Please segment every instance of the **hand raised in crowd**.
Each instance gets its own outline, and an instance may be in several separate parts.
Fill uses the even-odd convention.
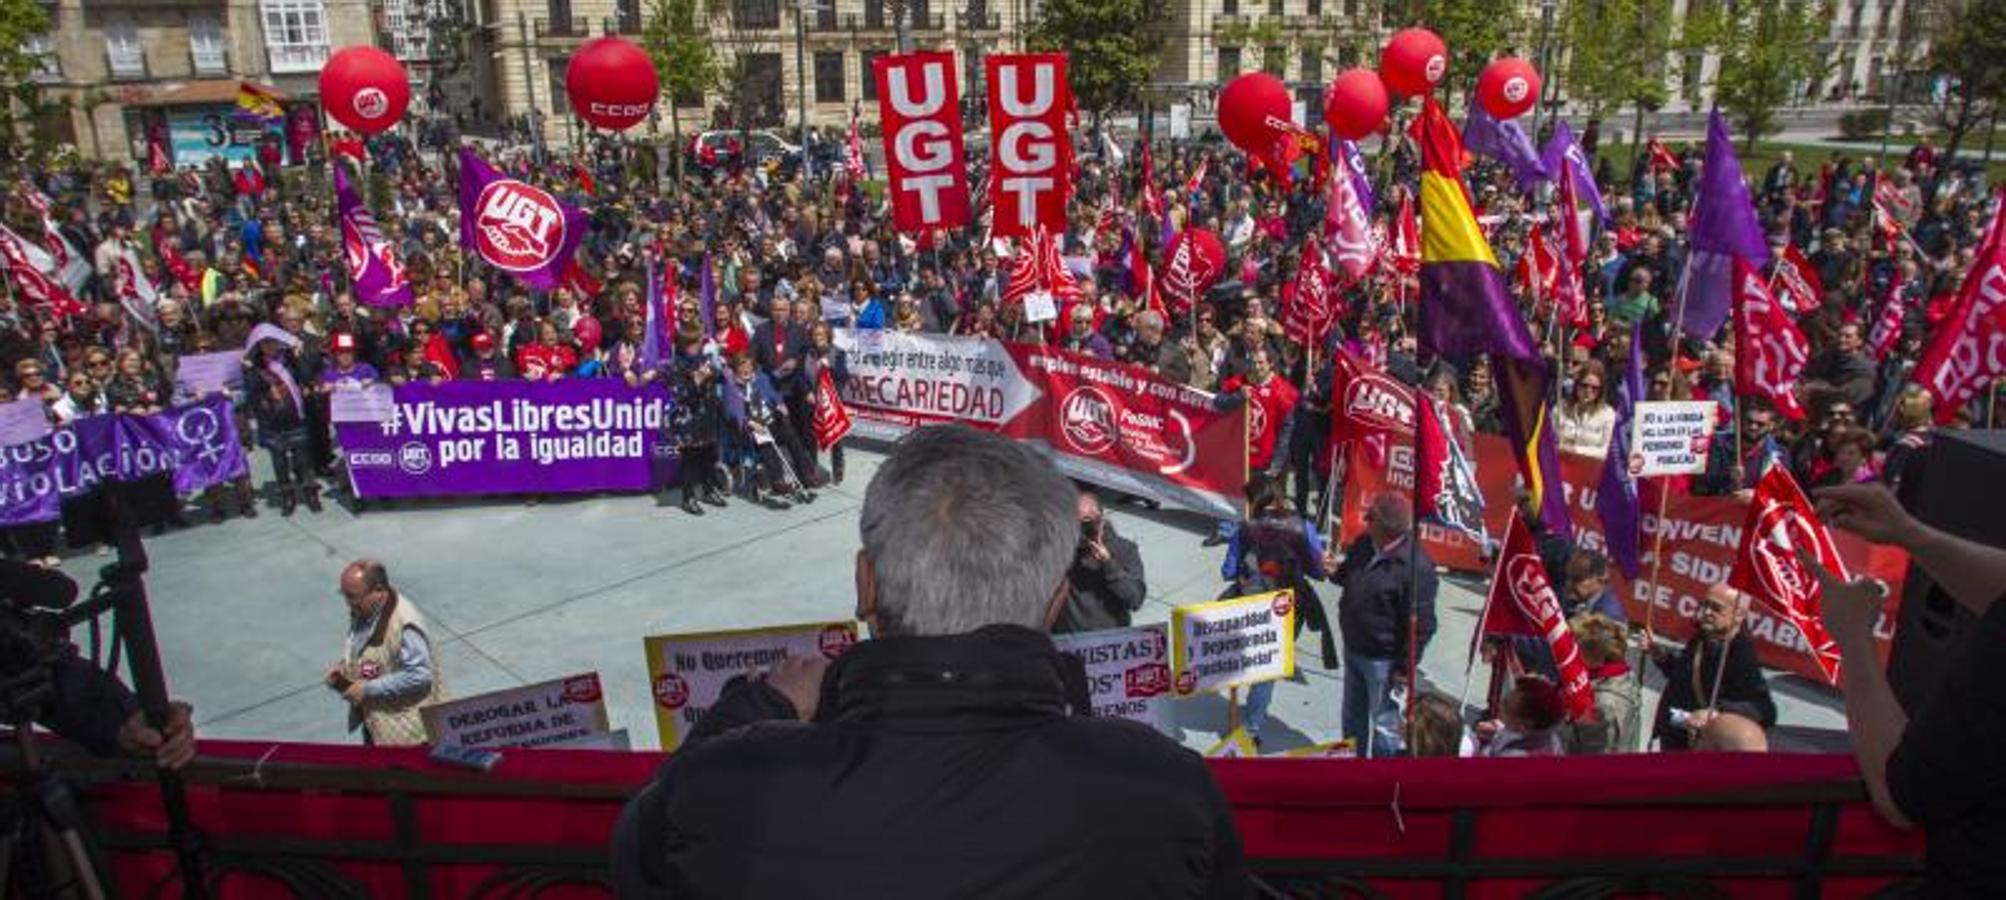
[[[817,655],[813,657],[789,657],[781,660],[764,673],[759,678],[787,698],[793,707],[797,718],[802,721],[811,721],[817,711],[823,678],[830,665],[828,658]]]
[[[1823,566],[1815,555],[1800,547],[1797,551],[1799,558],[1817,580],[1821,590],[1820,614],[1825,627],[1835,640],[1843,642],[1851,639],[1870,638],[1888,593],[1887,584],[1863,575],[1844,581]]]
[[[1821,488],[1814,491],[1813,496],[1819,516],[1826,524],[1854,534],[1876,543],[1907,547],[1921,536],[1924,527],[1905,511],[1891,492],[1878,482]]]
[[[118,733],[118,742],[121,749],[129,755],[153,758],[157,767],[169,770],[180,770],[195,758],[197,751],[191,705],[177,701],[169,705],[167,720],[163,728],[156,730],[148,723],[144,711],[136,711],[129,716]]]

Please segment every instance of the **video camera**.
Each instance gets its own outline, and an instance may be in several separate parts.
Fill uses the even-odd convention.
[[[70,650],[70,635],[75,626],[94,619],[113,605],[112,592],[96,590],[87,601],[80,603],[78,583],[59,571],[14,560],[0,560],[0,722],[19,723],[37,718],[48,698],[47,669]],[[114,574],[115,563],[107,570],[107,582]]]

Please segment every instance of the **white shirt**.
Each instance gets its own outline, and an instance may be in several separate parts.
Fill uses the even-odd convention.
[[[1553,418],[1558,447],[1562,451],[1598,458],[1606,456],[1616,420],[1615,410],[1606,404],[1599,404],[1584,413],[1577,413],[1575,404],[1562,403],[1554,411]]]

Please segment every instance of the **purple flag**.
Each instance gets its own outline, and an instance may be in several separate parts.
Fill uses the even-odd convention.
[[[1336,142],[1338,160],[1343,164],[1342,168],[1350,177],[1353,189],[1362,207],[1369,218],[1376,208],[1376,200],[1364,161],[1355,142],[1348,139],[1341,139]]]
[[[1691,251],[1675,308],[1684,312],[1675,326],[1684,334],[1710,340],[1729,316],[1733,302],[1733,259],[1739,257],[1759,271],[1769,262],[1769,247],[1753,206],[1725,121],[1716,108],[1710,112],[1709,131],[1700,183],[1690,221]]]
[[[1463,143],[1467,149],[1504,162],[1511,168],[1520,187],[1525,190],[1551,177],[1530,139],[1515,121],[1497,121],[1479,104],[1473,104],[1467,116],[1463,133]]]
[[[1636,402],[1643,397],[1641,322],[1633,326],[1628,363],[1623,378],[1611,397],[1616,417],[1611,443],[1602,469],[1595,506],[1603,528],[1609,556],[1628,579],[1635,580],[1641,571],[1641,508],[1637,480],[1630,471],[1630,433]]]
[[[460,153],[461,246],[474,250],[478,257],[489,264],[511,274],[531,288],[542,290],[556,289],[589,224],[583,211],[558,201],[553,195],[534,185],[502,175],[465,146]]]
[[[662,318],[664,314],[664,296],[661,263],[651,259],[647,268],[647,290],[645,295],[646,311],[644,321],[645,332],[640,352],[640,364],[643,368],[652,370],[659,366],[663,355]]]
[[[216,395],[200,402],[179,406],[151,416],[97,415],[81,419],[64,428],[11,449],[0,462],[0,527],[57,520],[63,501],[89,494],[106,481],[131,481],[169,471],[176,492],[191,493],[241,477],[248,469],[229,400]]]
[[[413,290],[406,270],[397,258],[394,247],[380,232],[369,209],[359,198],[347,177],[345,165],[337,161],[333,168],[346,269],[357,301],[366,305],[394,307],[410,304],[413,300]]]
[[[1606,226],[1611,222],[1604,200],[1595,181],[1591,166],[1567,122],[1563,120],[1557,122],[1542,157],[1543,168],[1554,178],[1572,178],[1577,196],[1586,199],[1601,224]]]
[[[710,254],[706,253],[701,257],[701,269],[699,283],[699,314],[701,318],[703,331],[707,339],[716,337],[714,324],[717,295],[717,291]]]

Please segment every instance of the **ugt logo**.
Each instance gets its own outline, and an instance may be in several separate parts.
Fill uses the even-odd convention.
[[[514,273],[545,267],[554,260],[565,241],[567,224],[561,207],[551,195],[537,187],[510,178],[489,183],[481,192],[475,206],[476,245],[482,257],[497,267]]]

